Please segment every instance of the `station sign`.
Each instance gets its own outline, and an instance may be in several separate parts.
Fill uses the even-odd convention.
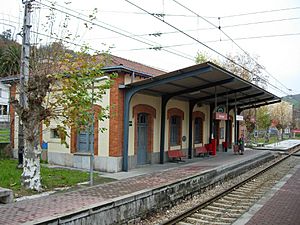
[[[239,121],[243,121],[244,119],[242,115],[236,115],[236,120]]]
[[[227,120],[228,118],[227,113],[217,112],[214,114],[214,119],[219,120]]]

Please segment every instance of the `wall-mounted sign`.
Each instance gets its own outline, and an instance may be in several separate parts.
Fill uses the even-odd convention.
[[[228,117],[226,113],[218,112],[217,111],[214,115],[214,119],[219,120],[227,120]]]
[[[239,121],[243,121],[244,119],[242,115],[236,115],[236,120]]]

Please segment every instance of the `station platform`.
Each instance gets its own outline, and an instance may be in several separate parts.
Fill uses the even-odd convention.
[[[292,148],[296,146],[300,145],[300,140],[288,139],[290,140],[286,140],[270,144],[264,145],[265,146],[255,147],[255,149],[260,150],[264,150],[281,151],[287,151]]]
[[[103,174],[103,176],[108,176],[119,180],[113,182],[94,186],[74,191],[50,195],[48,196],[16,202],[0,206],[0,224],[74,224],[74,221],[80,224],[109,224],[122,221],[127,221],[138,216],[145,215],[149,210],[158,209],[169,205],[179,199],[192,193],[198,194],[202,188],[226,178],[235,176],[257,166],[264,161],[274,158],[274,155],[269,151],[246,150],[243,155],[235,155],[231,152],[217,152],[216,156],[188,159],[184,162],[159,164],[141,167],[131,171],[112,174]]]
[[[299,190],[300,184],[300,164],[296,168],[292,169],[288,175],[287,175],[268,192],[264,197],[251,207],[249,211],[244,214],[240,219],[236,221],[233,225],[245,225],[243,224],[252,225],[295,225],[300,223],[300,194]]]

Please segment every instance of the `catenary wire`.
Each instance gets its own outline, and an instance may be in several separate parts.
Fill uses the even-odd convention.
[[[164,23],[176,30],[202,45],[218,55],[222,57],[236,65],[243,69],[249,73],[255,76],[259,76],[256,74],[255,74],[251,71],[242,65],[239,64],[233,60],[221,53],[211,47],[200,41],[194,37],[185,32],[161,18],[151,14],[150,12],[143,8],[128,0],[123,0],[125,1],[139,9],[145,12],[159,20]],[[283,93],[287,94],[286,92],[269,82],[263,78],[263,80],[267,83],[272,87],[277,90]]]
[[[225,32],[221,29],[220,25],[219,27],[205,18],[199,15],[199,14],[192,10],[188,7],[184,5],[178,1],[176,0],[171,0],[174,2],[190,12],[194,14],[208,23],[214,27],[218,29],[229,39],[245,54],[262,69],[270,76],[285,88],[288,90],[290,89],[285,86],[285,85],[274,76],[270,73],[256,60],[252,57],[251,57],[249,53],[245,50],[234,40]],[[266,83],[266,79],[261,77],[259,78],[263,79]],[[256,76],[258,76],[257,74]]]
[[[130,33],[117,27],[111,25],[101,21],[97,20],[95,20],[107,26],[104,26],[99,24],[89,20],[90,19],[85,19],[79,16],[77,16],[59,9],[54,7],[55,6],[50,6],[40,2],[37,2],[40,4],[46,7],[47,7],[51,8],[60,12],[81,20],[95,26],[102,27],[100,28],[105,29],[131,39],[142,43],[153,47],[157,47],[158,43],[148,40],[144,38],[144,40],[139,39],[132,36],[132,33]],[[194,57],[191,56],[185,53],[174,50],[162,50],[168,52],[187,59],[190,60],[194,61]],[[81,13],[75,11],[66,7],[56,4],[56,6],[58,6],[68,10],[84,16],[87,17],[89,17]],[[127,34],[121,33],[123,32],[129,33]],[[153,43],[154,44],[149,43],[149,41]],[[51,2],[47,0],[46,0],[44,1]],[[113,28],[106,27],[109,26]]]

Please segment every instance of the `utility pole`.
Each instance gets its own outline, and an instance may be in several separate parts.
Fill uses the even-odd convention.
[[[27,107],[27,98],[25,94],[25,87],[28,82],[29,72],[30,47],[30,31],[31,25],[30,21],[31,17],[31,6],[32,8],[31,2],[35,0],[22,0],[22,3],[25,4],[24,15],[23,23],[22,38],[21,60],[20,77],[20,90],[19,97],[20,105],[23,107]],[[19,118],[18,140],[18,163],[19,163],[18,167],[22,167],[23,163],[24,143],[24,129],[20,117]]]

